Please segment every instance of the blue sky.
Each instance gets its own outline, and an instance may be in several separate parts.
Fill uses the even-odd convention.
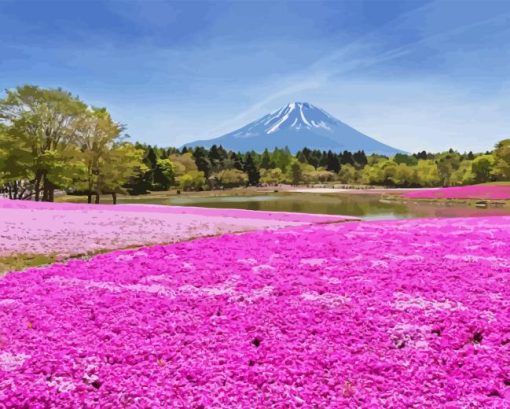
[[[0,0],[0,88],[5,89],[26,83],[65,88],[92,104],[109,108],[115,119],[126,124],[132,139],[164,146],[179,146],[188,141],[215,137],[239,127],[291,101],[311,102],[361,131],[383,142],[408,151],[457,149],[478,151],[490,149],[497,140],[510,137],[510,2],[500,1],[296,1],[174,2],[152,1],[46,1]]]

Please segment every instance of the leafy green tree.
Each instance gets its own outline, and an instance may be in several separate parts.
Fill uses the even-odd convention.
[[[32,172],[33,166],[32,162],[33,158],[30,150],[27,146],[17,143],[17,139],[11,135],[5,126],[0,125],[0,189],[5,191],[10,199],[23,199],[30,198],[32,193],[32,185],[29,181],[33,180],[34,176]]]
[[[458,169],[454,171],[452,175],[451,174],[450,184],[454,186],[457,185],[463,185],[475,183],[475,176],[473,172],[473,161],[467,159],[460,162]]]
[[[480,155],[472,160],[472,162],[468,161],[462,161],[464,162],[468,162],[472,165],[470,170],[472,174],[474,182],[478,183],[482,183],[491,181],[495,162],[495,159],[493,155]]]
[[[284,172],[286,172],[288,167],[291,163],[293,159],[293,157],[288,148],[287,147],[283,149],[277,148],[275,148],[272,154],[272,162],[271,166],[277,167],[279,168]]]
[[[441,183],[444,186],[451,186],[451,177],[454,172],[459,168],[460,164],[460,155],[450,150],[449,152],[441,154],[438,156],[436,161]]]
[[[164,191],[170,189],[171,186],[175,184],[175,166],[170,159],[158,159],[154,171],[154,178],[153,176],[155,190],[162,190]]]
[[[194,190],[201,190],[206,182],[205,176],[203,172],[196,170],[191,170],[176,178],[178,184],[181,189],[185,191]]]
[[[25,85],[11,90],[7,90],[6,95],[0,102],[0,122],[8,128],[8,132],[16,145],[23,151],[30,151],[32,158],[29,171],[33,176],[34,195],[36,201],[41,200],[41,191],[43,201],[52,201],[54,192],[62,175],[58,172],[66,169],[63,162],[69,159],[69,149],[74,150],[73,142],[75,141],[77,129],[77,123],[81,115],[87,108],[85,104],[67,92],[60,89],[45,89],[29,85]]]
[[[234,187],[246,185],[248,182],[248,175],[242,171],[235,169],[226,169],[222,171],[212,175],[218,182],[221,186],[229,188],[230,187]]]
[[[409,166],[413,166],[417,165],[418,160],[415,156],[399,153],[398,153],[393,157],[393,161],[397,163],[398,164],[405,164]]]
[[[97,193],[98,180],[104,171],[105,167],[109,166],[108,162],[111,149],[119,139],[124,127],[113,121],[108,111],[104,109],[91,109],[82,114],[78,121],[77,128],[77,141],[81,149],[81,158],[84,168],[84,175],[82,183],[78,184],[78,189],[87,191],[88,203],[92,203],[92,195]]]
[[[392,177],[392,181],[395,186],[404,187],[412,187],[418,185],[418,178],[416,168],[416,166],[413,166],[406,163],[399,163],[396,168],[396,171]]]
[[[303,180],[303,176],[302,165],[299,161],[295,160],[291,162],[289,169],[289,174],[290,180],[292,185],[297,185]]]
[[[129,143],[122,142],[116,144],[107,152],[101,165],[101,169],[95,185],[95,203],[99,203],[101,194],[108,193],[112,195],[113,204],[117,203],[117,193],[125,193],[124,185],[133,177],[142,172],[147,172],[147,167],[143,162],[144,151]]]
[[[437,165],[434,160],[428,160],[420,159],[417,164],[416,169],[418,180],[418,185],[425,187],[429,187],[438,186],[440,182],[440,177]]]
[[[355,167],[350,164],[346,164],[341,167],[341,168],[338,175],[339,175],[339,179],[342,183],[347,184],[353,184],[357,183],[357,171]]]
[[[506,139],[499,142],[496,146],[494,153],[495,161],[493,173],[499,180],[510,181],[510,139]]]
[[[262,169],[264,168],[260,169],[260,182],[265,184],[274,185],[278,184],[282,182],[283,182],[284,178],[282,170],[280,168],[268,169]]]

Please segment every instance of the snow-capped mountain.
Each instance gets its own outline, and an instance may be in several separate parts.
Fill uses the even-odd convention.
[[[294,153],[305,147],[312,149],[329,150],[338,152],[346,150],[351,152],[362,150],[369,154],[374,153],[392,155],[402,151],[382,143],[356,130],[332,116],[323,110],[308,103],[293,102],[239,129],[220,137],[208,140],[200,140],[184,145],[188,147],[202,146],[207,148],[215,144],[231,150],[242,152],[252,150],[262,152],[265,148],[272,149],[276,147],[282,148],[286,146]]]

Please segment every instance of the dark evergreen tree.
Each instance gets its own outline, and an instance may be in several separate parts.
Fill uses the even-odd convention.
[[[365,152],[362,150],[358,151],[353,154],[353,159],[355,163],[355,166],[361,169],[362,168],[363,168],[367,165],[368,161]]]
[[[208,157],[208,152],[205,148],[201,147],[196,147],[193,152],[193,156],[198,170],[204,172],[205,177],[207,178],[211,175],[212,171],[212,166],[210,161]]]
[[[244,170],[244,166],[241,155],[234,152],[231,152],[230,155],[230,159],[232,163],[234,168],[238,170],[243,171]]]
[[[258,185],[259,183],[260,178],[260,174],[258,169],[255,163],[253,158],[252,153],[247,153],[245,162],[244,166],[244,170],[248,176],[248,181],[249,185]]]
[[[348,151],[344,151],[341,155],[340,161],[341,165],[349,164],[354,166],[355,165],[352,153]]]
[[[270,154],[267,148],[266,148],[263,153],[261,159],[260,167],[266,169],[271,169],[275,167],[274,164],[274,162],[272,162]]]
[[[331,172],[338,173],[340,169],[340,162],[338,156],[330,150],[329,150],[326,155],[326,169]]]

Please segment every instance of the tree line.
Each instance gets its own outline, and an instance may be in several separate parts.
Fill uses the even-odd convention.
[[[191,149],[164,148],[127,141],[124,125],[114,121],[106,108],[92,107],[63,89],[48,89],[27,85],[6,91],[5,97],[0,100],[0,191],[12,199],[30,199],[38,201],[53,201],[56,190],[86,195],[89,202],[99,203],[101,195],[111,194],[114,204],[118,193],[143,194],[153,191],[164,191],[174,188],[185,191],[227,188],[252,185],[307,184],[334,182],[345,184],[381,185],[395,187],[417,187],[450,186],[504,180],[510,180],[510,138],[499,142],[493,151],[482,153],[460,153],[453,150],[439,153],[421,152],[414,154],[397,154],[392,157],[358,152],[338,152],[304,149],[294,155],[286,148],[277,148],[259,153],[253,151],[244,153],[230,151],[214,144],[210,149],[199,147]]]

